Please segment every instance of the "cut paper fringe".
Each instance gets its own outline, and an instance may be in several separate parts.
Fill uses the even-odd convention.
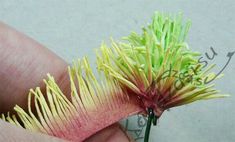
[[[101,78],[102,81],[97,81],[86,58],[74,62],[72,67],[68,68],[70,83],[71,97],[69,101],[65,96],[56,83],[53,77],[48,74],[48,80],[44,80],[46,87],[46,92],[44,95],[39,88],[31,89],[28,98],[28,109],[27,111],[18,106],[14,108],[20,120],[14,115],[2,115],[2,119],[21,127],[37,132],[41,132],[67,140],[76,141],[82,141],[98,131],[118,121],[123,118],[139,113],[146,115],[148,107],[153,109],[156,116],[160,117],[164,110],[196,101],[228,96],[219,94],[218,91],[213,88],[214,84],[207,84],[203,81],[207,78],[209,80],[214,77],[214,73],[208,73],[213,65],[205,70],[202,67],[197,61],[198,53],[190,51],[185,39],[190,26],[190,22],[183,23],[181,15],[174,17],[167,16],[160,13],[156,13],[153,18],[153,22],[143,29],[143,34],[133,33],[124,39],[128,42],[116,42],[112,40],[110,49],[103,43],[97,53],[97,65],[98,71],[104,74],[105,78]],[[171,74],[173,70],[179,73],[187,73],[186,77],[180,78]],[[179,82],[184,85],[179,88],[176,86]],[[197,69],[196,74],[191,68]],[[32,107],[36,108],[34,114]],[[197,82],[202,79],[201,83]]]
[[[40,132],[61,138],[67,140],[75,141],[77,142],[82,141],[98,131],[130,115],[140,112],[141,110],[129,97],[126,93],[124,93],[116,82],[111,80],[98,83],[92,71],[86,58],[73,63],[73,67],[69,67],[68,69],[71,87],[71,101],[67,99],[58,86],[52,76],[48,74],[48,80],[44,80],[46,87],[46,93],[44,96],[39,87],[34,90],[31,89],[28,98],[28,110],[26,111],[17,105],[14,109],[21,121],[16,120],[16,116],[8,114],[7,116],[2,115],[2,119],[19,126],[35,132]],[[32,104],[35,108],[37,112],[34,114],[31,108]]]

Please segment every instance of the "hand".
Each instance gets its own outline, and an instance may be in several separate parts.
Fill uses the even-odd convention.
[[[50,73],[54,77],[65,94],[69,96],[69,90],[67,89],[69,85],[69,80],[67,74],[67,63],[44,47],[38,43],[4,24],[0,22],[0,113],[5,113],[12,110],[16,103],[17,104],[26,109],[27,101],[27,95],[30,88],[34,88],[38,86],[44,91],[45,87],[42,81],[46,76],[47,73]],[[59,139],[42,134],[36,133],[31,132],[4,122],[0,119],[0,141],[10,142],[13,141],[33,141],[38,142],[45,141],[43,142],[50,141],[57,142],[64,141]],[[87,139],[86,142],[126,142],[130,141],[130,140],[125,133],[121,128],[119,124],[115,124],[101,131]]]

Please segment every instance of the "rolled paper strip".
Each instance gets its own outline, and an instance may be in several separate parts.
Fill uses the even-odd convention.
[[[112,40],[112,48],[109,48],[104,45],[101,47],[101,51],[97,53],[98,68],[100,71],[104,71],[108,80],[117,80],[125,90],[138,98],[139,104],[145,111],[147,115],[147,109],[152,108],[156,116],[160,117],[164,110],[174,107],[190,103],[195,101],[223,97],[228,96],[218,94],[218,91],[213,88],[213,85],[204,83],[205,78],[214,78],[214,73],[207,73],[213,66],[208,67],[204,72],[202,66],[198,61],[199,53],[190,51],[188,44],[185,41],[186,36],[190,26],[190,22],[188,21],[184,24],[181,14],[174,17],[169,16],[156,12],[151,23],[145,28],[144,27],[141,35],[134,32],[129,36],[124,38],[127,42],[116,42]]]

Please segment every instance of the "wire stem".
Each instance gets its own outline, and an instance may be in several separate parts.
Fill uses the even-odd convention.
[[[152,123],[154,116],[153,109],[149,108],[148,109],[148,119],[146,128],[145,133],[144,142],[148,142],[149,140],[150,131]]]

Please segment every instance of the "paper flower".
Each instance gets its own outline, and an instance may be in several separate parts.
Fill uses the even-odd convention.
[[[192,52],[185,41],[188,30],[190,26],[190,21],[183,25],[181,14],[173,18],[157,13],[156,12],[151,24],[144,28],[141,36],[133,32],[130,36],[126,37],[127,43],[120,43],[112,42],[112,48],[108,48],[104,46],[100,48],[102,53],[98,58],[98,66],[100,70],[104,71],[108,80],[112,80],[113,79],[119,82],[124,90],[128,91],[128,95],[133,95],[138,98],[140,106],[147,112],[147,108],[152,108],[156,116],[160,117],[163,111],[172,107],[183,105],[199,100],[208,99],[227,96],[225,95],[219,95],[217,90],[213,89],[213,84],[206,83],[216,75],[213,73],[207,73],[214,65],[210,66],[207,70],[202,71],[202,65],[199,63],[197,58],[200,54],[196,52]]]
[[[92,71],[86,58],[74,62],[72,67],[68,68],[71,86],[71,98],[67,99],[56,83],[53,77],[48,74],[48,80],[44,80],[46,87],[46,94],[43,95],[39,88],[30,91],[28,99],[28,110],[24,110],[18,106],[14,108],[20,120],[15,116],[7,115],[2,115],[3,119],[17,125],[33,131],[44,133],[64,139],[78,142],[84,140],[98,131],[118,121],[123,118],[139,113],[149,117],[148,126],[146,132],[148,135],[152,121],[156,125],[156,119],[160,117],[164,110],[177,106],[187,104],[199,100],[223,97],[226,95],[219,95],[217,90],[213,89],[213,85],[207,83],[203,80],[212,78],[214,73],[207,73],[211,69],[203,70],[201,66],[197,61],[198,53],[190,51],[185,39],[190,25],[188,21],[184,26],[181,16],[173,17],[156,13],[151,24],[144,28],[142,34],[133,33],[129,36],[125,38],[128,42],[118,42],[112,41],[111,48],[104,44],[97,51],[97,68],[105,77],[100,77],[98,82]],[[32,105],[36,110],[34,114],[31,108]]]

